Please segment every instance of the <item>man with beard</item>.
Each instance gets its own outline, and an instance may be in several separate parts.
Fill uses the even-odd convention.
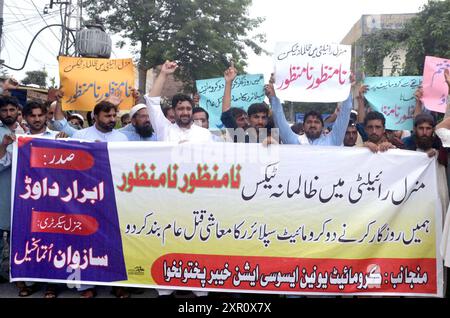
[[[26,104],[22,111],[25,120],[29,128],[27,134],[31,135],[40,136],[65,137],[65,133],[64,135],[57,131],[50,130],[47,126],[47,106],[40,102],[35,101],[31,101]]]
[[[343,102],[331,132],[326,135],[322,134],[324,123],[321,114],[316,111],[310,111],[305,114],[303,126],[305,134],[303,135],[296,135],[291,129],[285,117],[282,106],[279,99],[275,94],[273,83],[270,83],[265,86],[266,95],[269,99],[272,107],[273,117],[275,123],[275,127],[279,128],[281,139],[284,144],[305,144],[325,146],[341,146],[343,141],[348,124],[352,107],[352,96],[350,93],[347,99]]]
[[[117,112],[117,105],[107,101],[102,101],[95,106],[93,111],[95,122],[93,126],[80,130],[76,130],[73,134],[71,138],[92,141],[109,142],[118,141],[128,141],[127,137],[122,133],[114,129],[116,124]],[[96,296],[95,286],[91,285],[82,285],[77,288],[82,298],[92,298]],[[113,294],[119,298],[128,298],[129,294],[123,287],[113,287]],[[57,110],[60,106],[55,110],[55,116],[58,122],[60,116],[64,117],[61,109]],[[67,122],[64,123],[67,127]]]
[[[164,115],[160,103],[162,90],[166,80],[169,75],[174,73],[178,66],[175,62],[167,61],[162,65],[160,73],[156,79],[149,94],[144,96],[150,116],[151,123],[155,130],[158,141],[165,141],[182,143],[185,142],[206,143],[213,142],[213,137],[209,130],[199,126],[193,123],[193,110],[194,104],[192,100],[189,96],[182,94],[175,95],[172,99],[172,105],[175,115],[175,123],[171,123]],[[172,297],[173,290],[156,289],[160,297]],[[194,294],[200,297],[209,294],[203,291],[195,291]]]
[[[3,96],[0,99],[0,183],[0,265],[0,282],[7,282],[9,277],[8,272],[8,257],[3,257],[3,251],[8,249],[7,245],[9,241],[10,222],[11,218],[10,212],[11,208],[11,169],[12,147],[11,143],[14,137],[13,136],[16,132],[16,128],[19,126],[17,122],[19,106],[19,102],[15,97]]]
[[[178,66],[175,62],[166,61],[162,66],[160,73],[156,79],[150,92],[145,98],[152,126],[156,133],[158,141],[187,142],[196,142],[201,143],[213,141],[212,136],[209,130],[193,124],[192,110],[194,105],[192,100],[189,96],[182,94],[175,95],[172,100],[172,107],[175,113],[175,123],[171,123],[164,115],[161,109],[160,102],[160,96],[165,82],[168,76],[174,73]]]
[[[116,124],[117,110],[117,106],[107,101],[102,101],[97,104],[93,110],[95,122],[93,126],[77,131],[71,136],[75,139],[79,139],[93,141],[102,141],[106,142],[119,141],[128,141],[127,137],[122,133],[114,129]]]
[[[367,135],[368,139],[362,146],[369,148],[373,153],[388,151],[386,150],[391,149],[397,148],[390,143],[387,139],[385,135],[385,118],[383,114],[379,112],[373,111],[368,113],[365,117],[364,122],[364,128]]]
[[[156,141],[157,138],[151,125],[150,119],[147,108],[146,104],[137,104],[131,109],[129,114],[131,119],[130,123],[124,127],[118,130],[122,133],[127,137],[129,141]]]
[[[419,151],[427,153],[428,157],[432,157],[437,156],[436,174],[438,185],[438,192],[441,202],[444,215],[447,210],[449,202],[449,198],[446,169],[448,164],[447,153],[446,149],[442,146],[442,142],[435,134],[435,127],[436,125],[434,117],[430,114],[425,113],[421,113],[414,118],[414,124],[413,135],[402,140],[407,150]]]
[[[442,146],[440,139],[434,134],[435,126],[435,122],[434,118],[431,114],[423,113],[416,116],[414,120],[414,124],[413,135],[402,139],[405,146],[405,149],[414,151],[419,150],[427,153],[429,157],[434,157],[439,151],[439,155],[438,159],[441,164],[447,166],[447,156],[445,150]]]
[[[0,185],[2,194],[7,193],[9,198],[5,199],[1,198],[0,205],[0,232],[2,232],[1,240],[3,245],[5,241],[9,245],[9,223],[11,218],[10,213],[11,166],[12,158],[12,153],[11,144],[15,138],[13,128],[16,122],[18,114],[18,102],[13,99],[3,98],[0,102],[0,118],[3,124],[7,126],[9,131],[0,132]],[[50,130],[47,126],[47,106],[40,102],[32,101],[26,104],[22,111],[24,118],[30,130],[25,134],[30,135],[48,137],[66,137],[66,134]],[[32,283],[28,282],[15,282],[19,290],[19,297],[25,297],[33,293]],[[56,298],[56,293],[55,286],[51,284],[47,286],[46,295],[52,295]],[[3,234],[5,230],[7,234],[4,241]],[[4,248],[0,246],[0,253]],[[4,177],[9,175],[9,179]],[[5,206],[8,210],[4,211]],[[7,225],[3,224],[6,220]]]

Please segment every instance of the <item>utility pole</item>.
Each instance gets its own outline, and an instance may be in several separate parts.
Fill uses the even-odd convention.
[[[63,14],[62,19],[62,23],[64,26],[62,30],[62,34],[59,55],[68,56],[75,55],[75,33],[80,30],[81,26],[81,12],[82,0],[67,0],[63,1],[57,0],[51,0],[49,6],[50,9],[52,9],[54,5],[59,5],[60,9]]]

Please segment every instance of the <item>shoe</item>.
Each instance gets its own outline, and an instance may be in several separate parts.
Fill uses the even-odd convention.
[[[95,289],[94,288],[90,288],[80,292],[80,298],[92,298],[96,297],[96,293],[97,294]]]
[[[53,286],[47,286],[47,288],[45,292],[44,297],[45,298],[51,299],[52,298],[56,298],[57,296],[56,288]]]
[[[34,293],[34,289],[33,286],[26,286],[25,282],[16,282],[16,286],[18,287],[19,291],[18,296],[21,297],[27,297],[33,294]]]
[[[118,298],[130,298],[130,293],[123,287],[112,287],[112,289],[111,294],[115,295]]]

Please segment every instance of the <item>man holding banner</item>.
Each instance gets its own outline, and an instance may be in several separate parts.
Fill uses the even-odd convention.
[[[157,135],[158,141],[187,142],[213,142],[211,133],[206,129],[193,124],[192,110],[194,105],[192,100],[189,96],[178,94],[173,97],[172,104],[175,114],[176,123],[172,124],[164,115],[161,109],[160,102],[161,91],[168,75],[174,73],[178,66],[175,62],[166,61],[162,66],[161,71],[148,95],[144,96],[150,116],[151,123]]]

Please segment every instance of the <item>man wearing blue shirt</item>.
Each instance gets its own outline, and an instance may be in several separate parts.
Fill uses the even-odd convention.
[[[131,109],[129,114],[131,119],[131,123],[122,128],[118,130],[122,133],[127,137],[129,141],[157,141],[157,137],[155,133],[151,124],[149,115],[146,104],[137,104]]]
[[[265,86],[266,94],[270,101],[272,108],[272,112],[275,125],[279,129],[281,141],[285,144],[293,144],[329,146],[341,146],[343,141],[348,124],[352,107],[352,95],[350,93],[347,99],[343,102],[331,132],[326,135],[322,134],[323,124],[323,120],[320,113],[315,111],[311,111],[305,114],[304,123],[303,125],[305,133],[304,135],[296,135],[291,129],[285,117],[282,106],[279,99],[275,96],[275,90],[272,83]]]

